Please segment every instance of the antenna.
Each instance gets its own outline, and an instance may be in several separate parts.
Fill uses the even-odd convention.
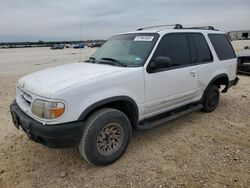
[[[80,44],[82,40],[82,27],[83,17],[81,16],[80,30]],[[82,51],[79,43],[79,62],[82,62]]]

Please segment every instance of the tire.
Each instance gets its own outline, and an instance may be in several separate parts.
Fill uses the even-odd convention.
[[[89,163],[93,165],[102,166],[110,164],[119,159],[123,154],[126,150],[130,140],[132,132],[131,124],[127,116],[122,112],[118,110],[110,108],[105,108],[97,111],[92,114],[87,118],[83,135],[78,148],[82,157]]]
[[[220,92],[218,86],[214,85],[213,85],[209,87],[206,92],[204,96],[203,106],[202,111],[205,112],[211,112],[215,110],[218,105],[220,96]]]

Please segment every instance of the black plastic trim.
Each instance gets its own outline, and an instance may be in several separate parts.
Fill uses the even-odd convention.
[[[224,93],[226,93],[228,89],[229,81],[228,75],[223,73],[224,74],[220,74],[214,77],[210,82],[204,92],[202,97],[202,101],[203,101],[206,94],[208,90],[214,83],[217,79],[223,78],[227,78],[228,82],[225,87],[222,91]]]
[[[67,148],[76,146],[79,143],[82,136],[82,133],[84,125],[83,121],[70,122],[68,123],[52,125],[44,125],[28,116],[27,114],[23,112],[17,104],[14,100],[10,107],[10,111],[12,116],[12,119],[14,124],[17,128],[21,127],[25,132],[30,139],[34,141],[42,144],[47,146],[51,148]]]
[[[139,126],[146,123],[151,123],[168,116],[173,115],[171,114],[176,113],[182,111],[187,108],[193,106],[195,106],[202,103],[202,101],[199,101],[191,103],[175,108],[171,110],[166,111],[144,119],[139,121],[139,125],[138,128],[142,126]]]
[[[79,118],[77,119],[80,121],[84,120],[89,113],[94,110],[101,106],[103,106],[103,105],[115,102],[121,101],[125,101],[130,102],[133,106],[135,110],[134,116],[135,120],[138,120],[139,116],[139,112],[138,107],[135,101],[131,98],[127,96],[117,96],[115,97],[111,97],[97,102],[93,104],[83,111]]]
[[[240,79],[237,77],[236,76],[235,80],[233,80],[229,81],[228,88],[231,88],[232,86],[236,86],[238,83]]]

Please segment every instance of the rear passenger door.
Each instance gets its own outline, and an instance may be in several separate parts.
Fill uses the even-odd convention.
[[[203,33],[189,33],[188,36],[190,42],[191,58],[191,64],[196,67],[198,83],[198,93],[200,94],[200,98],[202,96],[203,92],[206,88],[210,79],[212,73],[218,68],[214,63],[214,58],[212,54],[206,38],[208,36],[201,34]]]
[[[186,33],[172,33],[170,34],[166,34],[161,40],[152,58],[151,62],[147,67],[145,74],[145,117],[151,116],[191,102],[194,100],[197,95],[198,88],[197,87],[197,75],[195,66],[191,66],[192,58],[196,58],[197,55],[194,47],[194,52],[190,50],[189,37]],[[160,57],[158,56],[170,58],[173,63],[171,67],[161,70],[152,71],[150,67],[156,57]]]

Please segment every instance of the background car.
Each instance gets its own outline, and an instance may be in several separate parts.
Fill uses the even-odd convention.
[[[87,46],[91,48],[97,47],[101,47],[103,45],[100,43],[92,43]]]
[[[85,47],[84,43],[78,43],[80,44],[76,44],[73,48],[75,49],[84,48]]]
[[[52,46],[51,49],[53,50],[60,49],[64,49],[64,44],[56,44]]]
[[[246,49],[242,51],[237,54],[238,58],[238,72],[240,73],[249,74],[250,76],[250,46],[247,46],[243,48]]]

